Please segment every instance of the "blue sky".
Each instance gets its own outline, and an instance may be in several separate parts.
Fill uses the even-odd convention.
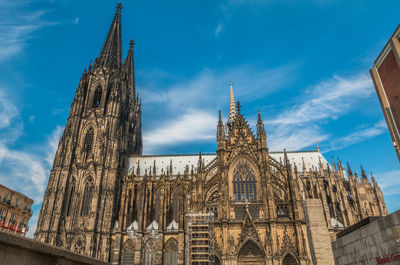
[[[369,73],[370,67],[399,22],[400,1],[334,0],[272,0],[134,1],[122,1],[123,52],[125,57],[130,38],[135,39],[135,60],[137,88],[143,101],[144,153],[177,153],[214,152],[218,109],[227,119],[228,107],[229,77],[232,76],[236,99],[241,101],[242,111],[250,124],[254,126],[259,108],[265,123],[270,150],[278,151],[284,148],[289,150],[316,149],[315,141],[319,142],[321,151],[329,161],[334,157],[349,162],[353,170],[358,172],[361,164],[367,172],[372,171],[383,191],[390,212],[400,209],[400,169]],[[0,182],[33,198],[35,202],[31,228],[35,226],[57,143],[66,121],[71,103],[82,72],[99,53],[115,11],[117,1],[33,0],[10,1],[0,0]]]

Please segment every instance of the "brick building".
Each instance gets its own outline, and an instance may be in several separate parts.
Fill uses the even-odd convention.
[[[400,40],[399,42],[400,34],[400,24],[379,55],[370,71],[376,90],[386,121],[398,159],[400,160],[400,133],[399,135],[400,127]]]
[[[31,207],[33,203],[33,200],[22,194],[4,186],[0,184],[0,230],[3,231],[12,232],[21,235],[25,235],[29,228],[28,223],[32,215]]]

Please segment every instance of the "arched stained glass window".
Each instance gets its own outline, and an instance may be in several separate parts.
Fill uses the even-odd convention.
[[[178,254],[177,241],[173,239],[170,239],[167,243],[165,247],[165,253],[164,264],[167,265],[174,265],[178,263]]]
[[[84,146],[86,153],[89,154],[91,153],[93,149],[94,134],[94,130],[91,126],[87,131],[86,136],[85,134]]]
[[[144,264],[147,265],[154,265],[156,260],[156,244],[155,246],[156,241],[153,239],[149,239],[146,243],[144,260]]]
[[[85,188],[84,193],[81,210],[81,216],[86,216],[89,214],[93,191],[93,180],[90,176],[85,182]]]
[[[237,164],[233,172],[233,186],[234,200],[245,201],[245,200],[252,201],[258,200],[257,199],[256,182],[254,170],[251,167],[247,161],[241,160]]]
[[[76,183],[75,178],[72,178],[72,181],[70,183],[67,195],[66,211],[66,216],[70,216],[72,210],[72,206],[74,198],[76,186]]]
[[[100,86],[98,86],[95,91],[94,95],[93,100],[92,108],[100,108],[101,104],[102,92],[102,87]]]

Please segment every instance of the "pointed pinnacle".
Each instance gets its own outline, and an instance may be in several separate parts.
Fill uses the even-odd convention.
[[[239,114],[240,112],[241,106],[239,101],[237,101],[237,110]]]
[[[362,178],[367,178],[366,174],[362,166],[363,165],[360,166],[361,170]]]
[[[347,167],[348,173],[349,175],[353,175],[352,171],[348,162],[347,163]]]

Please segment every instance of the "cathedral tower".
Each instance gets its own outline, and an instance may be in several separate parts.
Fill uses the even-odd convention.
[[[111,248],[111,230],[117,218],[119,207],[122,176],[125,174],[127,156],[141,154],[142,150],[141,119],[141,106],[135,87],[133,41],[130,42],[129,49],[126,60],[122,61],[121,34],[121,4],[118,4],[116,12],[99,57],[84,71],[75,94],[66,126],[58,146],[38,222],[35,239],[103,260],[108,261]]]

